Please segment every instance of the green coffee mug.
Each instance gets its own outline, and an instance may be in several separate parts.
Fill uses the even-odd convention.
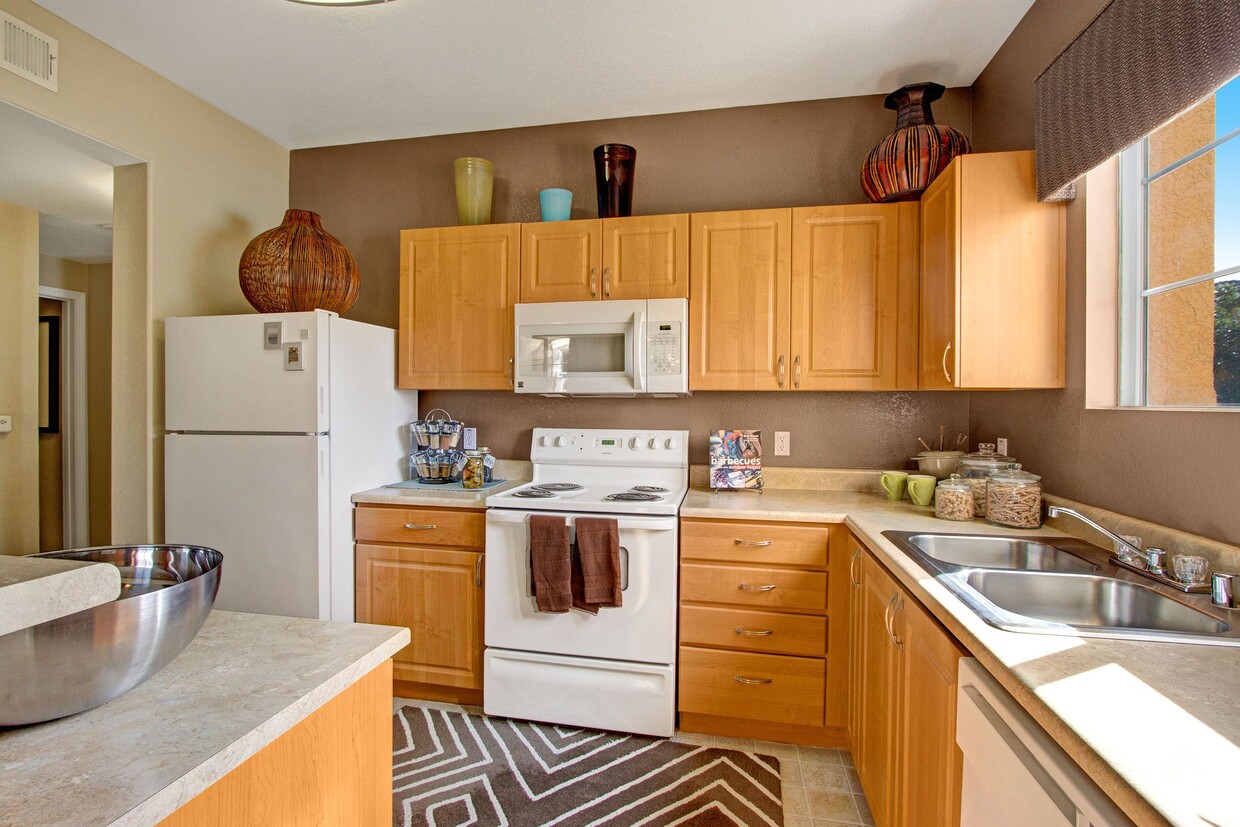
[[[929,506],[933,500],[937,483],[937,478],[931,475],[924,475],[916,474],[907,476],[907,485],[910,498],[915,505],[922,506]]]
[[[903,499],[905,491],[906,482],[909,477],[908,472],[898,471],[887,471],[882,473],[880,480],[880,484],[888,500],[894,501],[898,501]]]

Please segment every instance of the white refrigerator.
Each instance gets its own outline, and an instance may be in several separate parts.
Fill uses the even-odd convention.
[[[354,570],[352,494],[404,478],[407,471],[407,422],[417,416],[417,393],[396,388],[396,335],[391,329],[346,320],[326,311],[168,319],[166,323],[165,535],[168,542],[205,545],[224,554],[217,609],[347,621],[354,621]]]

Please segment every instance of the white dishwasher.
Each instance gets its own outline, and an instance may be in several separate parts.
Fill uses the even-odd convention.
[[[1128,827],[1133,824],[1076,764],[974,658],[965,658],[960,661],[956,739],[964,755],[961,827]]]

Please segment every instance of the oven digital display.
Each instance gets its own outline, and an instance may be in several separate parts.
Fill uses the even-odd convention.
[[[604,446],[614,446],[618,443],[615,439],[600,439],[598,442],[599,445]]]

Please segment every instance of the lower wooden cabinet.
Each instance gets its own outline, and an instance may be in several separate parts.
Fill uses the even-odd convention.
[[[477,547],[451,547],[447,545],[482,537],[483,512],[446,509],[404,509],[358,506],[355,517],[356,618],[358,622],[408,627],[412,642],[393,657],[394,688],[397,696],[462,703],[481,704],[483,680],[483,551],[480,539]],[[383,527],[395,525],[415,536],[402,543],[367,541]]]
[[[851,582],[853,603],[850,609],[852,650],[849,679],[848,730],[857,769],[877,827],[948,827],[959,823],[962,755],[955,743],[956,678],[959,660],[963,653],[956,642],[910,594],[853,537]]]

